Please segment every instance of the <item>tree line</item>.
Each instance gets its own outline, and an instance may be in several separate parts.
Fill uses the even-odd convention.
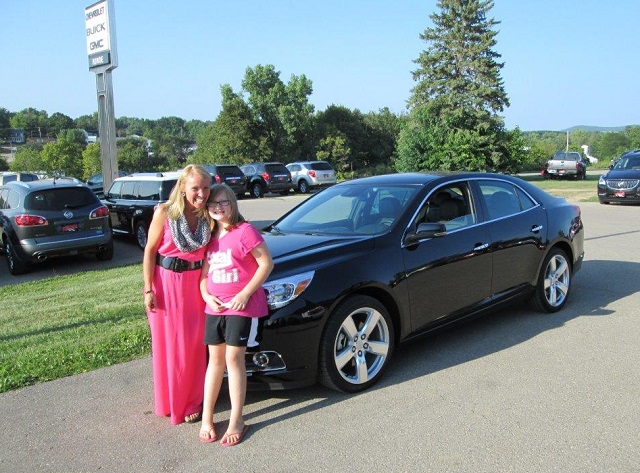
[[[419,36],[427,45],[414,61],[416,68],[411,73],[416,85],[408,97],[406,113],[394,114],[388,108],[366,113],[339,105],[331,105],[317,112],[309,100],[313,90],[312,81],[303,74],[293,75],[285,82],[273,65],[259,65],[247,68],[239,91],[226,84],[220,86],[222,109],[213,121],[186,120],[176,117],[164,117],[157,120],[123,117],[116,119],[118,167],[128,172],[175,170],[187,163],[243,164],[254,161],[275,161],[284,162],[320,159],[329,161],[344,178],[391,172],[450,170],[514,172],[540,169],[551,155],[568,144],[565,131],[539,131],[523,132],[518,128],[507,130],[501,114],[510,104],[500,72],[503,65],[495,48],[498,21],[489,16],[494,2],[486,0],[439,0],[438,11],[430,15],[432,25]],[[9,128],[25,129],[28,143],[19,148],[11,165],[12,170],[60,171],[68,175],[85,178],[100,171],[99,143],[86,144],[79,130],[98,132],[98,112],[73,119],[58,112],[50,116],[44,111],[30,108],[14,113],[0,107],[0,137],[6,138]],[[572,131],[569,137],[569,149],[582,152],[581,145],[588,145],[590,154],[607,163],[629,149],[640,148],[640,126],[630,126],[620,132]],[[56,138],[47,144],[43,137]]]

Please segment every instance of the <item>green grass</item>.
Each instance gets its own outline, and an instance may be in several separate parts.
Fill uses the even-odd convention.
[[[142,287],[141,264],[105,270],[86,272],[31,282],[0,287],[0,299],[3,303],[0,320],[0,393],[37,383],[84,372],[141,357],[150,353],[150,336],[141,295]]]
[[[85,272],[42,280],[0,287],[1,312],[0,321],[0,393],[34,384],[88,371],[146,356],[150,353],[150,336],[142,299],[142,272],[140,263],[106,270]],[[554,195],[562,196],[574,202],[597,201],[596,186],[598,176],[592,175],[585,181],[559,180],[545,181],[539,176],[528,176],[527,179]]]

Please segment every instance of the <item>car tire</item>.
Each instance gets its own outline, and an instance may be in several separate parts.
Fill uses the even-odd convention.
[[[381,303],[372,297],[360,295],[347,299],[334,310],[325,327],[321,342],[319,356],[319,380],[325,386],[335,390],[352,393],[367,389],[378,381],[390,361],[394,348],[394,327],[389,313]]]
[[[262,186],[258,183],[252,185],[251,190],[251,195],[255,198],[262,198],[264,195],[264,191]]]
[[[27,273],[30,269],[30,265],[26,262],[19,260],[15,251],[12,244],[8,238],[4,243],[5,253],[7,260],[8,269],[11,275],[19,275]]]
[[[135,233],[134,233],[136,241],[140,249],[144,250],[147,242],[148,236],[148,226],[145,221],[142,220],[136,223],[135,229]]]
[[[572,275],[572,268],[566,253],[562,250],[558,248],[552,248],[544,259],[538,279],[534,294],[530,297],[529,302],[534,309],[540,312],[552,313],[561,310],[565,305],[570,292]]]
[[[298,189],[301,194],[307,194],[309,191],[309,186],[305,179],[301,179],[298,184]]]
[[[109,242],[106,248],[103,250],[96,253],[96,257],[98,261],[107,261],[112,260],[114,253],[114,247],[113,242]]]

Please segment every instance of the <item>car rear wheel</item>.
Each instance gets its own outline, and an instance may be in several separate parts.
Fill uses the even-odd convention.
[[[305,194],[309,192],[309,186],[307,182],[303,179],[302,178],[299,182],[298,187],[299,191],[301,194]]]
[[[553,248],[545,258],[535,291],[529,300],[532,307],[538,311],[551,313],[556,312],[563,308],[567,300],[571,285],[571,267],[566,253],[558,248]]]
[[[136,241],[139,246],[143,251],[147,243],[148,233],[148,225],[143,221],[139,221],[136,225],[135,231],[135,235]]]
[[[251,188],[251,192],[252,196],[256,198],[260,198],[263,197],[264,193],[262,186],[260,184],[256,183]]]
[[[108,261],[112,259],[114,254],[114,249],[113,242],[109,242],[109,243],[105,249],[95,254],[98,261]]]
[[[345,392],[357,392],[367,389],[379,380],[392,355],[394,347],[394,327],[386,308],[376,299],[366,296],[356,296],[346,300],[336,308],[326,325],[321,342],[319,357],[319,378],[321,383],[330,388]]]
[[[7,239],[4,243],[5,251],[9,272],[13,275],[20,275],[28,272],[30,266],[29,264],[18,259],[18,258],[11,242]]]

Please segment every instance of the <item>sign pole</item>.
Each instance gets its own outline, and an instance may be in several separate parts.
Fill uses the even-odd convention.
[[[109,189],[112,183],[118,176],[115,118],[112,79],[111,71],[117,67],[117,53],[115,31],[115,13],[113,0],[102,0],[85,8],[86,41],[90,71],[96,72],[96,87],[98,106],[99,134],[103,180],[103,188],[105,192]]]

